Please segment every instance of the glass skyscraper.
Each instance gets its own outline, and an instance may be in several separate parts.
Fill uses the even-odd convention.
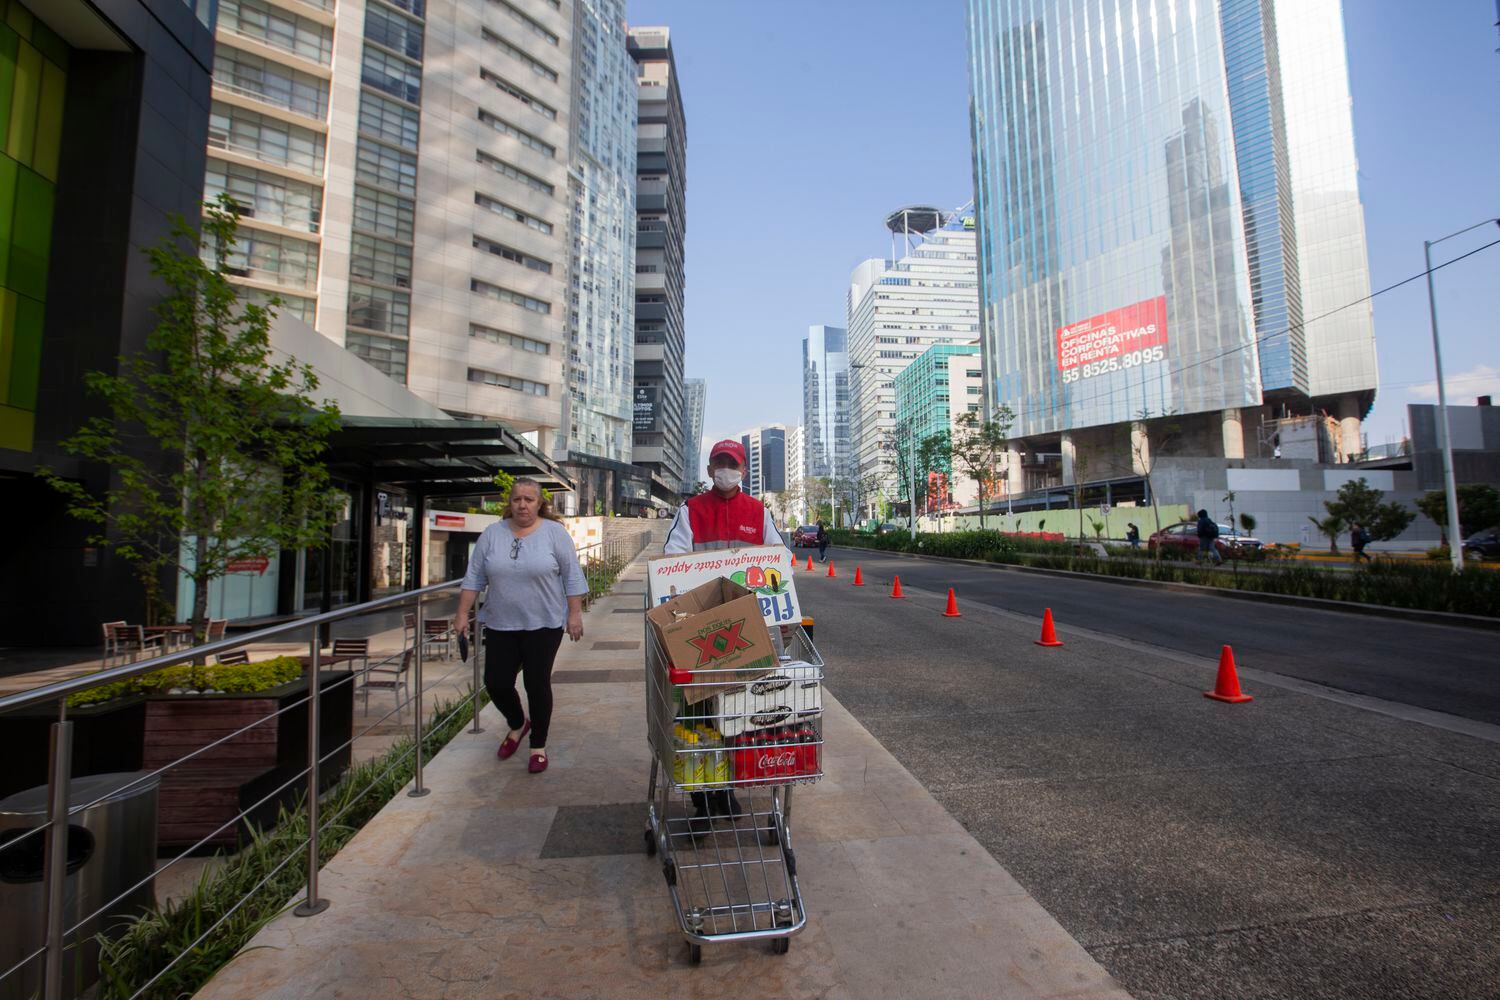
[[[1329,413],[1342,421],[1345,454],[1357,450],[1359,422],[1373,401],[1376,373],[1371,312],[1366,304],[1325,319],[1322,314],[1369,293],[1339,0],[968,0],[971,102],[987,413],[1008,404],[1017,414],[1012,432],[1018,439],[1118,424],[1165,413],[1222,415],[1224,455],[1239,458],[1255,412]]]
[[[801,460],[808,476],[821,478],[844,477],[849,474],[850,445],[849,400],[849,363],[846,329],[838,327],[814,324],[803,341],[803,455]]]

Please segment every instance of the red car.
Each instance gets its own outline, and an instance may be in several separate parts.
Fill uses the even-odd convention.
[[[794,547],[817,547],[817,525],[801,526],[794,530],[792,541]]]
[[[1188,521],[1172,525],[1152,534],[1147,541],[1148,551],[1155,552],[1160,545],[1164,550],[1196,555],[1199,547],[1196,521]],[[1219,523],[1220,535],[1213,541],[1221,559],[1255,559],[1261,554],[1262,541],[1236,531],[1227,524]]]

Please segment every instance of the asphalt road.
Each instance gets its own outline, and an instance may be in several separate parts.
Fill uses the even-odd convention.
[[[869,583],[888,589],[891,576],[899,574],[904,584],[946,593],[948,586],[956,588],[961,604],[982,604],[1040,618],[1044,607],[1051,607],[1060,631],[1074,625],[1195,655],[1216,656],[1222,644],[1232,645],[1239,664],[1378,698],[1500,725],[1500,633],[1174,592],[1131,585],[1013,571],[1002,568],[888,555],[867,550],[829,549],[829,558],[849,577],[858,563]]]
[[[1229,639],[1262,669],[1269,658],[1288,670],[1354,672],[1357,655],[1416,691],[1427,668],[1452,702],[1475,661],[1467,652],[1482,635],[1351,618],[1348,626],[1292,611],[989,570],[862,555],[867,581],[898,566],[911,598],[891,601],[884,586],[850,587],[854,564],[840,561],[840,579],[797,574],[803,609],[815,617],[830,690],[1127,989],[1141,998],[1494,997],[1500,968],[1500,745],[1270,684],[1251,689],[1254,702],[1231,706],[1207,700],[1218,644]],[[1181,619],[1225,624],[1178,629],[1171,642],[1199,658],[1067,631],[1082,616],[1095,628],[1152,636],[1152,623]],[[985,605],[987,599],[1034,614],[1052,605],[1066,646],[1055,650],[1035,646],[1036,620]],[[959,587],[963,617],[949,620],[940,614],[949,580]],[[1407,628],[1440,652],[1406,656],[1415,641]],[[1391,680],[1376,686],[1387,696],[1402,688]],[[1409,658],[1418,667],[1408,676],[1395,669]],[[1441,661],[1459,655],[1463,670]]]

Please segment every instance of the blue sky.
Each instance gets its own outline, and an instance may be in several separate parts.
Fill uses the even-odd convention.
[[[670,26],[688,118],[687,372],[709,380],[704,436],[712,441],[760,423],[800,423],[800,342],[810,324],[843,325],[849,273],[862,260],[890,252],[883,217],[902,204],[927,203],[951,207],[968,200],[972,189],[963,0],[628,0],[631,24]],[[1345,0],[1345,22],[1372,285],[1375,290],[1422,271],[1422,243],[1500,214],[1500,47],[1494,0]],[[1500,393],[1500,246],[1438,272],[1438,305],[1449,401],[1470,403],[1478,392]],[[1404,429],[1406,404],[1434,399],[1432,355],[1425,284],[1419,280],[1375,299],[1375,319],[1382,385],[1366,428],[1371,445],[1398,438]],[[1445,242],[1434,251],[1439,262],[1500,238],[1499,227]]]

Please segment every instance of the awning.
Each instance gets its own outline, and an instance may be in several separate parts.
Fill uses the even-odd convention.
[[[482,421],[348,416],[341,418],[341,427],[329,437],[328,467],[335,475],[432,497],[494,494],[493,477],[501,468],[514,477],[529,476],[553,493],[573,491],[574,485],[552,461],[500,422]]]

